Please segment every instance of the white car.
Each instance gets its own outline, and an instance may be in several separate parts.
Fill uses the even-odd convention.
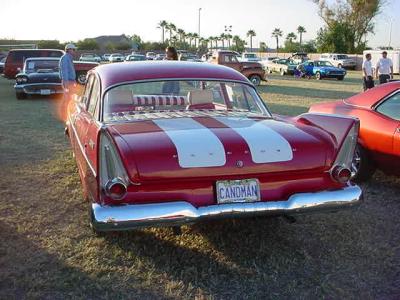
[[[102,61],[102,58],[96,54],[95,54],[85,53],[87,54],[82,54],[79,59],[81,61],[97,62],[98,63]]]
[[[156,56],[156,53],[152,52],[147,52],[146,55],[146,59],[149,60],[154,60]]]
[[[336,67],[343,68],[355,69],[356,65],[356,61],[352,58],[345,54],[327,53],[323,53],[325,54],[321,54],[320,59],[322,61],[329,61],[332,65]]]
[[[112,62],[121,62],[125,60],[125,56],[119,53],[114,53],[109,56],[109,61]]]

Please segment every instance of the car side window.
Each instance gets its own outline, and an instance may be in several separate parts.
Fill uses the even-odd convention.
[[[390,97],[376,108],[376,111],[395,120],[400,121],[400,92],[398,92]]]
[[[92,90],[89,97],[88,104],[88,109],[87,109],[90,114],[96,118],[97,118],[95,112],[97,105],[99,97],[99,91],[100,89],[99,82],[93,75],[94,80],[92,86],[93,84]]]
[[[86,108],[87,108],[88,103],[89,99],[93,84],[94,76],[95,75],[91,75],[88,80],[85,86],[85,89],[82,98],[82,103],[84,103]]]

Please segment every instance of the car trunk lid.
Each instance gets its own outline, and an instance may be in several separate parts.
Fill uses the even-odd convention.
[[[246,177],[267,173],[284,172],[322,171],[326,169],[328,143],[314,134],[292,124],[272,119],[259,119],[228,117],[197,117],[185,118],[148,120],[110,125],[109,129],[120,151],[121,156],[130,176],[133,181],[143,181],[173,179],[184,180],[203,177],[211,178],[221,178],[240,175]]]

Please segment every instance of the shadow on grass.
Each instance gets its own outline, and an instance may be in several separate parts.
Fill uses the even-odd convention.
[[[115,298],[120,299],[129,295],[136,299],[155,299],[166,298],[163,294],[160,295],[145,288],[135,289],[130,286],[124,288],[113,274],[104,274],[104,276],[100,276],[96,274],[89,275],[74,267],[69,266],[65,261],[61,261],[56,255],[49,253],[27,239],[7,224],[0,222],[0,299],[106,299]],[[116,284],[119,285],[118,289],[112,286]]]
[[[282,243],[285,239],[275,235],[275,228],[279,226],[276,217],[262,220],[249,219],[245,220],[227,220],[196,224],[189,228],[189,236],[201,239],[205,235],[212,243],[209,249],[204,244],[198,247],[186,247],[180,244],[179,240],[187,235],[166,239],[144,231],[115,233],[106,235],[107,241],[120,249],[126,254],[130,253],[143,258],[150,259],[158,273],[166,274],[170,280],[183,282],[185,286],[200,289],[210,297],[218,299],[241,299],[245,297],[256,298],[262,298],[269,294],[283,295],[282,290],[288,282],[285,278],[292,270],[278,270],[268,265],[272,257],[279,253],[279,261],[289,259],[294,256],[292,251],[282,251]],[[265,228],[260,237],[260,231],[254,228]],[[295,264],[290,269],[299,266]],[[216,250],[220,255],[216,255]]]
[[[279,94],[291,96],[307,97],[314,98],[322,98],[331,99],[341,99],[351,97],[357,93],[337,90],[333,90],[319,89],[304,87],[293,86],[271,85],[266,86],[259,86],[258,89],[259,92],[268,94],[269,93]]]

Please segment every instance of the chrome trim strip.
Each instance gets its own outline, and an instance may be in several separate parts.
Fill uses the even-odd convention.
[[[203,219],[253,215],[268,215],[287,214],[306,213],[316,211],[326,211],[355,206],[361,203],[363,198],[362,191],[357,185],[349,185],[343,188],[331,191],[324,191],[312,193],[301,193],[290,196],[288,200],[282,200],[270,202],[236,203],[206,206],[197,208],[187,202],[181,201],[151,204],[124,205],[118,206],[105,206],[95,203],[91,204],[91,213],[92,225],[96,231],[108,231],[134,229],[140,227],[167,226],[179,224],[192,223]]]
[[[42,82],[40,83],[31,83],[19,84],[15,84],[14,87],[18,87],[25,88],[25,86],[38,86],[42,85],[57,86],[62,87],[62,84],[60,83],[50,83]]]
[[[82,145],[75,128],[71,119],[69,118],[68,122],[73,130],[76,140],[78,143],[80,149],[85,159],[88,164],[90,169],[95,177],[97,176],[96,173],[96,172],[90,162],[84,150],[84,147]]]

